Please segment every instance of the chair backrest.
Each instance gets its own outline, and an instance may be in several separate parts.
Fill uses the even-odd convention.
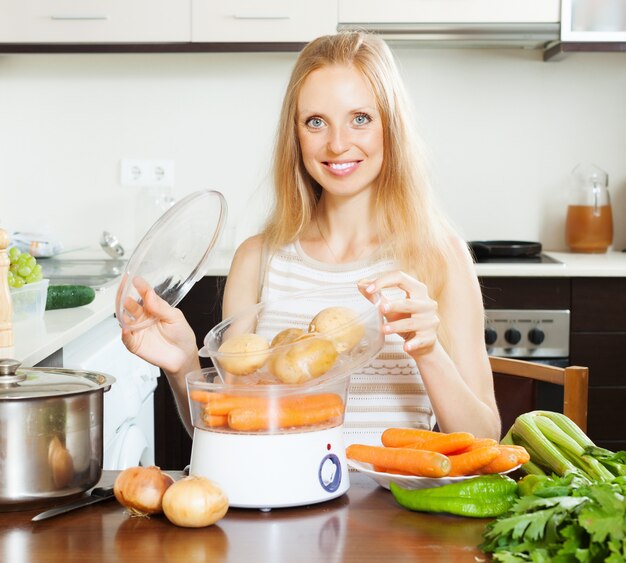
[[[537,382],[543,382],[563,386],[563,413],[574,422],[586,433],[587,427],[588,384],[588,367],[572,366],[562,368],[529,361],[490,356],[490,362],[494,377],[495,392],[502,423],[502,430],[503,436],[512,425],[516,417],[525,412],[537,409]]]

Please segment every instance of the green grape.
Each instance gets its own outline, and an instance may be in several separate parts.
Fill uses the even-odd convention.
[[[15,263],[11,263],[13,264],[10,264],[9,271],[15,274],[17,274],[17,272],[19,268],[19,264]]]
[[[25,280],[20,276],[14,276],[13,286],[12,287],[16,289],[21,287],[24,286],[25,282]]]
[[[9,249],[9,258],[11,263],[12,263],[16,262],[21,252],[19,248],[15,246],[14,246]]]
[[[8,274],[8,281],[9,287],[13,287],[14,285],[14,274],[9,269]]]
[[[26,265],[23,265],[18,268],[17,272],[21,277],[26,278],[31,274],[32,270],[32,268]]]
[[[18,257],[16,263],[20,265],[26,265],[28,264],[30,255],[27,253],[21,253]]]

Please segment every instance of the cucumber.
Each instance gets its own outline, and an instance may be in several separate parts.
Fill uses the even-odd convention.
[[[95,290],[89,286],[79,285],[49,285],[47,292],[46,310],[60,309],[77,307],[89,304],[95,299]]]

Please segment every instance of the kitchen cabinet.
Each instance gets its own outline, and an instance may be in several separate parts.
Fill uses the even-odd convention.
[[[626,449],[626,427],[623,421],[623,406],[626,402],[626,374],[624,370],[623,351],[626,347],[626,278],[540,277],[535,278],[517,277],[484,277],[480,279],[485,309],[569,309],[571,314],[569,364],[589,367],[588,436],[599,445],[614,450]]]
[[[294,2],[290,0],[268,0],[261,2],[254,0],[193,0],[192,42],[307,42],[318,36],[335,33],[337,26],[337,0],[319,0],[315,2]]]
[[[190,463],[191,449],[191,438],[185,429],[179,417],[173,395],[165,376],[159,377],[154,399],[155,419],[155,462],[157,466],[178,469],[182,469]],[[198,348],[202,347],[204,338],[208,331],[222,320],[222,298],[226,277],[220,276],[207,276],[198,281],[191,289],[178,306],[182,311],[195,333]],[[207,358],[200,358],[202,368],[212,366],[211,360]]]
[[[339,23],[428,23],[464,23],[468,22],[485,23],[489,22],[510,23],[558,23],[560,16],[560,0],[389,0],[382,2],[371,0],[339,0]]]
[[[28,2],[17,0],[0,0],[0,43],[71,43],[114,43],[189,42],[191,37],[191,0],[93,0],[89,2],[77,2],[73,0],[32,0]]]
[[[572,278],[572,326],[570,346],[571,350],[570,356],[572,363],[588,366],[590,371],[589,390],[589,419],[588,430],[590,435],[598,444],[613,450],[626,450],[626,425],[624,421],[624,405],[626,405],[626,374],[624,358],[626,347],[626,278]]]

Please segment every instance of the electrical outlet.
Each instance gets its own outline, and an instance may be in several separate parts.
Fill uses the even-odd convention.
[[[174,187],[174,160],[122,159],[120,165],[120,185],[130,187]]]

